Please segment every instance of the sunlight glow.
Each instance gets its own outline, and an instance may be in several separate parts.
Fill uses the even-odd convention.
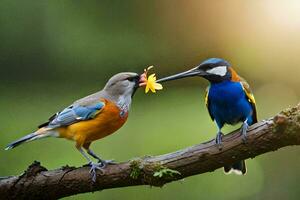
[[[269,14],[274,22],[279,23],[277,24],[281,26],[283,25],[287,27],[288,28],[296,29],[300,28],[300,0],[266,0],[265,3],[267,14]]]

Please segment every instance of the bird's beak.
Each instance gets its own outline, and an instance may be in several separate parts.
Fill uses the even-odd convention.
[[[133,97],[137,90],[141,85],[142,83],[143,85],[145,81],[146,82],[147,79],[145,77],[147,76],[143,74],[140,75],[135,78],[135,85],[132,93],[132,97]],[[146,83],[145,84],[146,86]]]
[[[160,79],[155,82],[160,83],[168,81],[175,80],[187,77],[199,76],[203,76],[205,75],[205,71],[202,70],[197,67],[196,67],[192,69],[184,72],[173,75],[163,78]]]
[[[141,87],[147,85],[147,76],[145,72],[144,73],[140,75],[139,83],[139,87]]]

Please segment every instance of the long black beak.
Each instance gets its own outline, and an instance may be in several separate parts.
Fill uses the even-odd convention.
[[[180,73],[173,75],[163,78],[160,79],[155,82],[160,83],[168,81],[175,80],[187,77],[199,76],[203,76],[205,73],[205,72],[201,70],[197,67],[195,68],[194,68],[190,70]]]

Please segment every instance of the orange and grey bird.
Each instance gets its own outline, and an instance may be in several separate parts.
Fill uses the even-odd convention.
[[[91,167],[90,173],[94,182],[96,179],[96,169],[102,170],[107,165],[108,161],[103,160],[93,152],[90,148],[91,143],[96,140],[100,139],[113,133],[119,129],[126,122],[133,96],[138,87],[144,84],[145,79],[145,75],[140,75],[136,73],[124,72],[115,75],[109,79],[104,88],[100,91],[83,98],[76,101],[66,108],[55,114],[45,123],[40,125],[38,130],[11,143],[6,148],[6,150],[11,149],[23,143],[43,138],[51,137],[64,138],[75,141],[76,147],[79,151],[86,159]],[[84,148],[89,155],[98,160],[98,163],[93,162],[85,152]]]
[[[247,82],[243,78],[238,75],[228,62],[223,59],[217,58],[211,58],[206,60],[196,67],[190,70],[171,76],[157,80],[157,82],[162,82],[179,79],[186,77],[191,77],[198,76],[207,79],[210,83],[206,93],[205,102],[211,119],[214,120],[218,128],[218,132],[216,138],[216,142],[221,148],[222,134],[221,130],[224,125],[227,124],[233,125],[239,122],[243,123],[241,128],[243,139],[245,142],[248,126],[257,122],[257,118],[256,105],[254,97]],[[227,173],[233,172],[237,174],[246,174],[246,168],[245,161],[240,161],[224,167],[224,171]]]

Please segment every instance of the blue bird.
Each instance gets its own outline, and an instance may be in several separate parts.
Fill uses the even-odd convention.
[[[242,122],[241,132],[243,141],[246,142],[247,130],[249,126],[257,122],[257,113],[255,100],[248,83],[236,73],[229,63],[223,59],[217,58],[211,58],[206,60],[196,67],[190,70],[157,80],[157,82],[162,82],[179,79],[187,77],[199,76],[208,80],[210,84],[206,91],[205,101],[210,117],[216,123],[218,130],[216,137],[216,143],[221,150],[222,137],[223,135],[221,131],[222,127],[226,124],[233,125]],[[246,168],[245,161],[240,161],[228,166],[224,166],[224,171],[228,174],[232,172],[240,175],[246,173]]]

